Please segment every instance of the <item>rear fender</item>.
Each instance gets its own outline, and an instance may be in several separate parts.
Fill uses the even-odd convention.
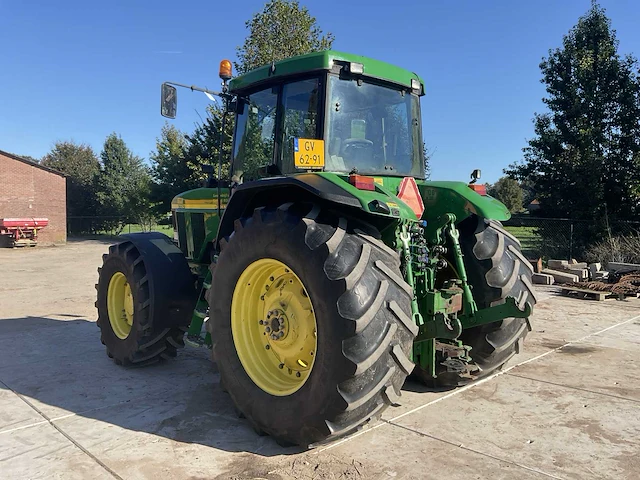
[[[150,313],[154,326],[169,328],[180,327],[185,327],[189,325],[198,294],[196,287],[197,279],[190,269],[184,254],[166,235],[156,232],[136,233],[120,235],[121,240],[131,242],[139,251],[147,273],[149,285]]]
[[[491,196],[482,196],[470,188],[467,183],[448,181],[434,181],[432,182],[422,182],[418,184],[425,208],[422,218],[428,222],[436,219],[447,213],[455,214],[457,223],[462,221],[471,215],[476,215],[483,218],[503,221],[507,220],[512,216],[506,206]]]
[[[381,192],[370,192],[360,191],[334,174],[322,173],[308,173],[291,176],[268,178],[244,184],[237,188],[231,197],[223,215],[217,235],[218,242],[230,235],[233,230],[235,220],[244,216],[251,215],[254,209],[261,206],[274,206],[289,202],[308,202],[339,210],[341,214],[354,217],[362,217],[382,231],[388,226],[394,224],[401,218],[410,215],[415,219],[415,215],[410,209],[396,198]],[[402,205],[389,215],[380,214],[369,210],[367,202],[377,198],[383,201],[394,200]]]

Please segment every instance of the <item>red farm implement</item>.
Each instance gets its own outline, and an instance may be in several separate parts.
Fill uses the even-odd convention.
[[[35,246],[37,242],[38,231],[48,225],[48,218],[0,218],[0,246],[12,247],[19,246]]]

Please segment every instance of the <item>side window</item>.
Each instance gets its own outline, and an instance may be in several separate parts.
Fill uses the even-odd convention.
[[[278,97],[277,88],[269,88],[252,94],[244,99],[242,113],[238,114],[236,124],[236,140],[234,150],[232,179],[234,176],[236,181],[242,180],[247,181],[258,178],[258,168],[272,163],[274,150],[276,110]]]
[[[290,173],[295,171],[293,155],[294,151],[294,138],[305,138],[314,139],[318,138],[318,129],[319,79],[309,79],[286,84],[283,89],[283,104],[284,108],[283,123],[282,166],[283,173]]]

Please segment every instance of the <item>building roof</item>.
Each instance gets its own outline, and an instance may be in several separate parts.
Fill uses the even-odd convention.
[[[233,78],[229,85],[231,91],[240,90],[273,78],[287,76],[310,71],[321,70],[332,70],[334,66],[334,61],[360,63],[364,66],[364,76],[381,79],[411,87],[411,79],[418,79],[423,86],[425,84],[418,74],[388,63],[362,56],[330,50],[326,50],[288,58],[277,62],[272,65],[265,65]]]
[[[63,173],[53,169],[45,166],[26,159],[5,151],[0,150],[0,154],[9,158],[22,162],[26,164],[46,171],[60,176],[65,178],[67,175]]]

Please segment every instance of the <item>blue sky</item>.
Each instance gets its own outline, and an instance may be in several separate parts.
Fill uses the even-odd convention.
[[[135,153],[147,159],[165,120],[159,113],[159,89],[165,79],[218,89],[217,68],[221,58],[235,59],[235,48],[246,37],[245,21],[264,6],[264,0],[210,1],[85,1],[0,0],[0,17],[4,20],[0,33],[0,149],[39,158],[50,150],[57,139],[89,143],[98,153],[106,136],[115,130]],[[335,34],[334,49],[375,57],[415,71],[426,80],[426,95],[422,100],[424,137],[433,154],[432,179],[466,180],[473,167],[483,169],[483,181],[496,181],[505,166],[521,158],[521,149],[532,135],[533,112],[544,110],[541,100],[544,90],[538,65],[549,49],[559,46],[563,36],[590,7],[590,0],[482,1],[477,0],[396,2],[376,0],[303,0],[322,28]],[[620,40],[620,52],[640,55],[640,3],[632,0],[602,0]],[[209,101],[203,94],[181,90],[176,126],[190,132]]]

